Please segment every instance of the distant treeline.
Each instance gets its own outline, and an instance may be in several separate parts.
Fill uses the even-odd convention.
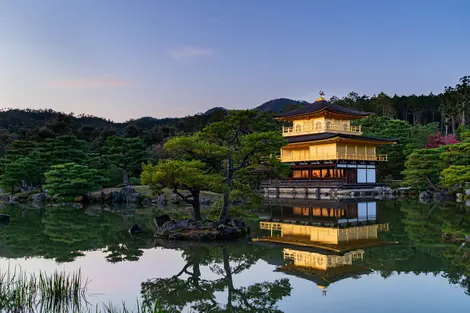
[[[400,178],[405,158],[414,149],[424,148],[428,135],[434,135],[440,130],[443,134],[458,133],[458,128],[470,124],[470,76],[464,76],[452,87],[444,87],[441,94],[389,96],[383,93],[371,96],[362,95],[352,92],[346,97],[340,98],[333,96],[329,101],[342,106],[375,113],[376,117],[359,121],[364,127],[365,135],[400,139],[398,145],[380,150],[381,153],[388,153],[392,162],[388,162],[387,168],[382,171],[381,176],[391,175],[396,178]],[[161,151],[161,145],[171,137],[198,132],[209,124],[223,120],[230,111],[217,107],[203,113],[180,118],[170,118],[158,119],[150,117],[144,117],[122,123],[117,123],[106,119],[84,114],[77,115],[47,110],[36,110],[4,109],[0,111],[0,158],[6,154],[12,142],[22,140],[40,142],[66,135],[70,135],[89,144],[91,151],[98,152],[104,145],[107,138],[115,135],[128,138],[140,138],[150,152],[156,159]],[[271,127],[280,127],[280,123],[273,121],[273,113],[295,109],[308,103],[304,101],[297,101],[283,98],[269,101],[256,108],[262,114],[272,122]],[[397,159],[392,158],[393,153]]]

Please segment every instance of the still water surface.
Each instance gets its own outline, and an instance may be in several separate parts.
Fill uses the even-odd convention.
[[[37,208],[21,205],[3,205],[1,211],[11,216],[10,224],[0,227],[0,266],[2,270],[17,265],[28,272],[64,270],[71,271],[81,269],[83,275],[91,280],[88,286],[88,301],[92,304],[111,303],[120,304],[124,301],[132,306],[138,299],[146,303],[158,302],[172,312],[297,312],[301,311],[332,312],[470,312],[470,245],[462,246],[460,240],[470,233],[470,208],[454,204],[442,205],[426,205],[411,201],[390,201],[365,203],[299,202],[265,202],[257,211],[270,222],[261,225],[254,221],[251,244],[246,240],[224,245],[213,245],[155,242],[152,237],[152,211],[128,208],[123,209],[92,207],[82,211],[71,207],[49,208]],[[130,236],[126,230],[133,223],[139,224],[147,233]],[[283,231],[269,229],[280,223],[284,225]],[[306,236],[300,233],[308,229],[310,233]],[[331,236],[339,238],[335,243]]]

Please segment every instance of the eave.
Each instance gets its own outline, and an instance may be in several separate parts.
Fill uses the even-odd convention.
[[[369,116],[367,115],[355,115],[342,113],[333,111],[328,108],[324,108],[320,110],[315,112],[313,112],[300,114],[296,114],[287,116],[279,116],[274,118],[281,121],[294,121],[300,119],[308,119],[320,117],[330,117],[339,120],[354,120],[366,118]]]

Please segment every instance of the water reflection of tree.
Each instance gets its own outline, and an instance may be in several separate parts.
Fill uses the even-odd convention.
[[[291,285],[287,279],[279,279],[272,282],[257,283],[246,287],[235,287],[233,277],[248,269],[258,261],[261,256],[266,254],[265,250],[244,244],[232,244],[223,247],[207,246],[191,246],[183,248],[183,256],[186,263],[180,272],[168,278],[156,278],[142,283],[142,295],[145,304],[151,306],[157,301],[169,312],[181,312],[186,306],[198,312],[281,312],[277,307],[277,302],[286,296],[290,295]],[[216,275],[217,279],[204,279],[201,274],[201,266],[208,266],[212,273]],[[215,292],[226,292],[227,298],[224,304],[216,301]]]
[[[130,261],[137,260],[143,253],[143,248],[152,246],[151,235],[130,236],[127,231],[126,225],[123,225],[123,215],[107,211],[102,211],[96,216],[87,215],[83,209],[74,208],[70,206],[48,207],[40,209],[22,205],[4,205],[2,212],[11,215],[10,224],[6,227],[0,228],[0,241],[4,246],[2,256],[11,258],[26,257],[41,257],[53,259],[59,262],[71,262],[86,251],[105,249],[106,257],[109,262]],[[137,218],[140,224],[145,224],[144,219],[151,218],[140,214]]]
[[[470,295],[470,247],[466,246],[461,247],[460,243],[470,232],[470,215],[462,205],[449,203],[445,204],[424,205],[413,201],[402,202],[401,210],[404,214],[403,222],[407,233],[413,245],[418,252],[430,256],[421,262],[421,267],[425,267],[429,259],[434,259],[440,266],[430,271],[436,274],[441,271],[451,284],[458,284],[466,289],[466,293]]]

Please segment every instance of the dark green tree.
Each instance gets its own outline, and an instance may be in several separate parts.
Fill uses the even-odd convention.
[[[198,160],[187,161],[185,160],[169,160],[160,162],[155,167],[151,164],[144,165],[141,177],[141,183],[150,185],[153,190],[157,192],[161,191],[164,187],[171,188],[174,194],[178,196],[185,202],[189,204],[193,207],[194,217],[197,220],[202,220],[200,208],[200,194],[202,190],[219,192],[224,190],[223,178],[220,174],[214,173],[208,173],[207,165]]]
[[[13,193],[19,188],[27,189],[31,186],[40,182],[41,178],[40,165],[36,159],[28,157],[20,157],[16,159],[7,163],[5,166],[3,173],[0,177],[0,183],[3,188],[7,188]]]
[[[208,172],[213,171],[221,173],[224,177],[226,188],[223,197],[223,201],[219,219],[219,222],[225,222],[229,217],[229,208],[231,192],[235,189],[236,174],[251,165],[258,164],[267,156],[278,153],[280,147],[286,144],[279,131],[272,131],[274,122],[266,116],[261,116],[255,111],[247,111],[232,112],[224,121],[211,124],[207,126],[199,133],[189,136],[174,137],[165,144],[165,149],[169,151],[172,156],[185,160],[195,159],[204,162]]]
[[[102,151],[102,154],[107,161],[121,169],[122,173],[123,183],[125,185],[129,185],[129,175],[137,175],[139,172],[141,164],[145,155],[145,147],[143,141],[139,138],[127,138],[115,136],[111,136],[106,139],[106,144]]]
[[[54,195],[58,194],[58,195],[66,197],[75,196],[82,196],[89,192],[96,190],[101,186],[104,180],[103,176],[98,172],[100,171],[75,163],[66,163],[64,164],[53,165],[50,170],[45,173],[45,183],[43,187],[49,194]]]
[[[404,177],[403,184],[416,190],[426,190],[430,189],[435,190],[439,190],[439,180],[440,174],[444,166],[441,157],[441,153],[444,151],[443,148],[433,148],[431,149],[426,149],[416,150],[408,156],[405,165],[405,169],[402,173]]]

